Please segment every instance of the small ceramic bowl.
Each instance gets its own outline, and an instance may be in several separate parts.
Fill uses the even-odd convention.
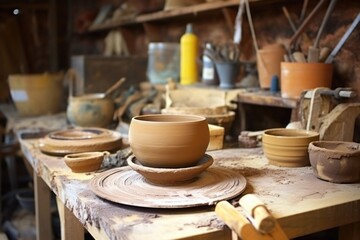
[[[347,183],[360,182],[360,144],[354,142],[332,141],[317,141],[310,143],[308,150],[309,152],[310,162],[313,169],[314,175],[323,180],[324,180],[336,183]]]
[[[151,115],[142,115],[132,118],[129,129],[129,143],[132,150],[137,159],[142,165],[152,167],[162,167],[173,168],[188,167],[196,165],[199,160],[203,157],[208,146],[210,137],[208,125],[206,118],[201,116],[189,115],[163,114],[155,114]]]
[[[209,155],[205,154],[201,160],[197,162],[195,166],[183,168],[156,168],[144,166],[138,161],[134,155],[130,156],[127,160],[128,165],[135,171],[142,175],[146,180],[152,183],[159,185],[176,185],[183,184],[192,180],[193,180],[204,171],[213,164],[213,158]]]
[[[109,152],[105,151],[103,152],[88,152],[69,154],[64,156],[64,160],[66,164],[72,171],[77,173],[90,172],[95,171],[99,169],[102,163],[105,156],[110,154]]]
[[[277,128],[273,129],[269,129],[265,130],[263,134],[262,139],[263,150],[265,155],[269,161],[269,163],[277,166],[290,167],[299,167],[306,166],[310,165],[308,151],[308,147],[311,142],[319,140],[319,133],[311,131],[302,130],[296,129]]]

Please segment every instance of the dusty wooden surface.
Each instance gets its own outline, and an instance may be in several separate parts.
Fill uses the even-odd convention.
[[[98,173],[72,173],[61,157],[48,156],[40,152],[38,146],[38,139],[20,139],[21,145],[24,154],[35,170],[64,204],[80,221],[83,226],[94,236],[104,239],[146,239],[153,236],[157,239],[221,239],[230,238],[230,231],[226,230],[224,223],[217,217],[214,211],[214,206],[208,206],[185,209],[166,210],[162,209],[151,209],[127,206],[106,201],[99,198],[88,188],[88,181]],[[317,179],[313,174],[311,167],[293,168],[281,168],[269,165],[262,152],[262,148],[246,149],[234,148],[207,152],[215,159],[215,165],[230,168],[240,173],[246,177],[248,184],[244,193],[254,193],[266,204],[272,213],[278,220],[288,237],[292,238],[325,229],[360,221],[360,184],[334,184]],[[233,204],[237,204],[237,199],[229,201]]]

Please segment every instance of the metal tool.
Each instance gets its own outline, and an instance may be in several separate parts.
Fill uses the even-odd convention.
[[[300,101],[301,123],[302,126],[306,126],[305,130],[317,131],[320,135],[320,140],[343,141],[353,141],[355,122],[356,118],[360,115],[360,103],[355,102],[351,103],[340,103],[342,98],[352,98],[356,96],[356,92],[350,88],[338,88],[334,90],[326,88],[315,88],[317,89],[307,91]],[[336,104],[333,98],[337,99],[340,104]]]
[[[360,14],[359,12],[357,16],[351,25],[345,33],[334,49],[332,51],[325,61],[325,63],[332,63],[332,62],[334,58],[337,54],[348,38],[356,27],[360,20]]]

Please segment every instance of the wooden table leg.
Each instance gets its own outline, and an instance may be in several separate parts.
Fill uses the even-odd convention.
[[[42,178],[38,176],[36,172],[32,175],[34,176],[34,189],[35,203],[36,217],[35,215],[36,222],[37,240],[46,240],[53,239],[51,215],[51,193],[49,188]]]
[[[339,227],[339,235],[338,240],[355,240],[359,239],[360,233],[360,221],[350,224],[349,224],[342,226]]]
[[[80,222],[74,215],[62,202],[58,197],[57,200],[57,205],[59,213],[61,228],[61,240],[83,240],[84,238],[84,228],[82,224]]]

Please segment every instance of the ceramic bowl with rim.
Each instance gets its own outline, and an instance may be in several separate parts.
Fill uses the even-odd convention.
[[[265,130],[263,134],[262,139],[263,150],[265,155],[269,161],[269,163],[277,166],[288,167],[299,167],[306,166],[310,165],[308,151],[308,147],[311,142],[319,140],[319,133],[313,131],[309,131],[297,129],[277,128]]]
[[[323,180],[336,183],[349,183],[360,182],[360,144],[355,142],[333,141],[316,141],[311,143],[310,144],[308,149],[309,153],[310,161],[315,176]]]
[[[77,173],[90,172],[94,171],[99,170],[105,156],[110,154],[109,152],[105,151],[103,152],[86,152],[70,154],[64,156],[64,160],[66,164],[72,171]]]
[[[192,181],[209,167],[213,164],[213,158],[209,155],[205,154],[201,160],[194,166],[182,168],[164,168],[150,167],[144,166],[137,160],[135,156],[130,156],[127,160],[128,165],[135,171],[142,175],[146,180],[152,183],[159,185],[180,185]]]
[[[142,165],[152,167],[165,167],[176,168],[194,166],[203,157],[208,146],[210,137],[208,125],[206,118],[202,116],[169,114],[151,114],[149,115],[140,115],[132,118],[130,124],[128,137],[130,146],[137,159]]]

